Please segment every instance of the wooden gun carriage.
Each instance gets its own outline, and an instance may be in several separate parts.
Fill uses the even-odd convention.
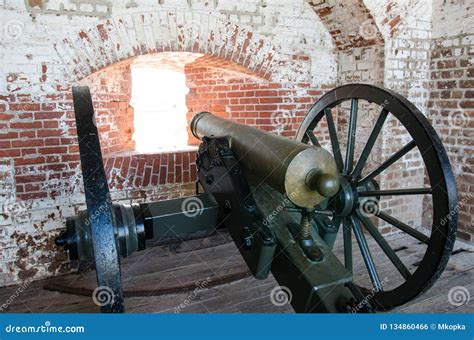
[[[371,298],[360,311],[388,310],[405,303],[432,286],[445,268],[454,244],[457,224],[457,195],[455,181],[446,153],[438,136],[423,114],[411,103],[401,96],[384,88],[361,84],[337,87],[320,98],[307,113],[294,139],[289,139],[204,112],[196,115],[191,123],[191,131],[201,142],[196,160],[198,179],[195,196],[157,202],[124,204],[111,201],[101,153],[91,96],[87,87],[74,87],[73,93],[87,210],[67,219],[67,228],[55,242],[68,250],[71,260],[81,265],[95,263],[98,286],[108,287],[115,297],[101,307],[102,312],[124,312],[124,305],[120,266],[120,259],[146,248],[147,242],[168,237],[186,237],[190,235],[208,235],[218,228],[227,228],[255,279],[265,279],[271,272],[280,285],[288,288],[293,296],[291,303],[296,312],[349,312],[370,294]],[[424,233],[379,208],[368,216],[363,203],[369,198],[377,200],[386,196],[406,196],[423,195],[430,198],[433,212],[431,234]],[[377,178],[398,160],[417,148],[425,165],[425,186],[417,188],[399,188],[381,189]],[[383,221],[425,245],[425,252],[416,270],[409,270],[379,231],[376,221]],[[365,170],[369,157],[388,117],[406,129],[411,139],[406,144],[369,172]],[[358,159],[354,155],[359,107],[363,100],[379,107],[378,116]],[[370,234],[400,275],[401,281],[387,289],[379,275],[366,238]],[[349,102],[348,116],[348,132],[343,155],[332,112]],[[353,273],[354,236],[373,286],[361,286]],[[342,233],[344,244],[344,260],[340,261],[332,252],[337,233]],[[330,140],[330,151],[323,148],[314,133],[315,129],[325,129]],[[172,236],[166,225],[175,225]],[[321,126],[324,117],[326,124]]]

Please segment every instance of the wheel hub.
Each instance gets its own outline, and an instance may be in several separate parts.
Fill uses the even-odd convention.
[[[345,217],[351,214],[354,209],[356,205],[357,199],[357,192],[350,182],[347,178],[343,176],[339,176],[340,188],[339,192],[330,200],[329,204],[329,208],[333,211],[335,216]]]
[[[373,180],[362,186],[358,186],[352,181],[350,177],[339,175],[340,188],[338,193],[330,200],[328,204],[328,208],[333,211],[334,215],[340,217],[346,217],[352,214],[359,204],[359,198],[358,193],[359,191],[378,190],[379,188],[377,181]],[[377,201],[381,200],[378,195],[375,199]]]

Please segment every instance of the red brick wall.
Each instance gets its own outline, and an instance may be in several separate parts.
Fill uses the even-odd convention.
[[[77,166],[76,159],[69,156],[77,151],[74,138],[69,135],[72,130],[71,124],[64,120],[72,106],[70,99],[65,92],[59,92],[55,94],[44,95],[39,100],[29,95],[11,95],[0,98],[7,102],[8,106],[0,105],[0,112],[2,120],[2,132],[0,132],[0,139],[1,157],[12,157],[15,171],[16,190],[18,198],[25,200],[32,198],[43,198],[48,196],[48,192],[44,188],[44,184],[47,179],[52,179],[59,181],[68,179],[71,170]],[[49,194],[55,195],[55,190],[51,190]]]
[[[74,114],[70,89],[62,89],[53,95],[48,95],[41,102],[28,95],[11,95],[6,99],[9,103],[8,114],[5,105],[0,106],[3,129],[9,129],[0,135],[3,156],[14,158],[15,178],[18,198],[23,199],[55,197],[76,191],[80,180],[79,159]],[[294,136],[301,120],[309,107],[321,94],[321,90],[309,88],[308,84],[299,84],[298,89],[290,89],[278,83],[259,77],[242,67],[221,58],[201,58],[186,66],[185,71],[190,91],[187,98],[189,120],[195,113],[205,110],[251,125],[290,137]],[[147,187],[159,184],[187,183],[195,180],[194,152],[182,152],[159,155],[133,155],[133,110],[129,104],[131,96],[131,82],[130,61],[108,67],[84,79],[81,84],[89,86],[92,94],[103,154],[107,161],[107,167],[111,188],[135,188]]]
[[[105,154],[134,149],[134,143],[132,139],[133,131],[133,109],[130,105],[132,80],[131,77],[130,62],[126,62],[115,66],[111,66],[86,78],[83,83],[90,87],[94,105],[96,122],[100,133],[102,152]]]
[[[185,66],[186,79],[189,92],[186,98],[188,109],[188,123],[197,112],[206,111],[247,124],[290,137],[294,136],[301,120],[311,104],[321,95],[322,90],[312,89],[302,83],[298,89],[289,89],[278,83],[257,76],[245,68],[220,58],[204,56]],[[143,188],[180,183],[188,183],[196,181],[195,151],[189,151],[143,154],[116,152],[106,156],[106,169],[112,190],[128,190],[133,193],[129,197],[140,197]],[[99,83],[104,84],[104,79],[114,79],[108,76],[109,69],[105,69],[101,74],[95,74],[88,81],[94,84]],[[102,122],[115,121],[110,115],[121,114],[117,108],[104,113],[98,125],[103,136]],[[189,144],[198,146],[199,142],[188,131],[190,136]],[[132,111],[129,116],[123,120],[133,125]],[[115,68],[111,68],[112,75],[117,73]],[[96,102],[95,107],[101,107],[100,102]],[[115,151],[123,151],[128,148],[123,148]],[[127,134],[124,141],[129,141]]]
[[[24,200],[35,198],[52,198],[73,190],[71,178],[76,175],[79,164],[79,158],[71,91],[67,89],[61,89],[56,93],[35,98],[30,95],[10,95],[3,99],[8,102],[8,109],[5,104],[0,105],[0,113],[2,120],[0,127],[0,144],[2,157],[11,157],[14,161],[16,189],[18,198]],[[133,148],[131,137],[133,132],[133,109],[129,106],[131,82],[130,69],[128,65],[119,65],[108,68],[85,79],[82,83],[90,86],[95,108],[97,124],[100,132],[102,150],[104,155]]]
[[[298,84],[297,89],[288,87],[251,74],[247,70],[245,74],[238,65],[225,63],[223,69],[221,65],[215,65],[215,59],[206,57],[199,59],[185,67],[187,85],[191,91],[187,94],[188,120],[195,114],[201,111],[209,111],[217,115],[292,138],[294,137],[301,121],[309,108],[322,93],[322,89],[312,89],[306,84]],[[189,143],[193,144],[198,143],[191,134]]]

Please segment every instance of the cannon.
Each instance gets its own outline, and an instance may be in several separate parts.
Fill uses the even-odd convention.
[[[201,141],[196,158],[197,174],[196,195],[157,202],[123,204],[111,201],[101,153],[91,96],[88,87],[73,87],[73,97],[87,209],[66,220],[66,229],[55,241],[66,249],[72,262],[80,268],[95,265],[98,287],[108,287],[115,297],[101,307],[101,312],[124,312],[124,305],[120,268],[121,259],[146,248],[150,241],[175,237],[206,236],[220,228],[226,228],[255,279],[265,279],[271,272],[281,286],[287,287],[293,294],[291,304],[296,312],[330,312],[347,313],[364,300],[363,308],[358,308],[359,312],[385,311],[408,302],[432,286],[445,268],[455,242],[457,223],[457,195],[455,181],[448,158],[438,135],[420,111],[405,98],[385,88],[364,84],[353,84],[338,87],[326,93],[312,106],[304,118],[294,139],[290,139],[205,112],[197,113],[190,123],[192,133]],[[368,198],[379,199],[387,196],[402,197],[422,194],[432,207],[432,225],[429,235],[379,208],[370,217],[364,211],[364,203]],[[425,167],[423,185],[417,188],[381,188],[378,178],[397,161],[414,149],[418,150]],[[409,269],[379,230],[377,221],[387,224],[423,244],[425,251],[415,269]],[[404,145],[371,170],[366,169],[378,137],[388,122],[399,129],[404,128],[409,138]],[[367,238],[369,234],[401,277],[401,281],[387,289],[381,280]],[[377,116],[358,159],[355,155],[358,116],[363,102],[378,108]],[[361,286],[353,270],[353,257],[356,251],[363,259],[372,286]],[[333,116],[335,110],[348,116],[348,132],[344,144],[339,140]],[[343,262],[334,253],[334,243],[340,232],[343,240]],[[322,136],[327,136],[330,147],[323,147]],[[352,249],[354,237],[359,249]],[[171,233],[167,225],[176,225]],[[185,207],[194,202],[192,210]]]

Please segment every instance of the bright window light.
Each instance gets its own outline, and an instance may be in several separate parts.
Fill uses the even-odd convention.
[[[187,148],[188,135],[187,130],[187,118],[186,95],[189,91],[186,85],[185,73],[165,68],[137,66],[132,68],[132,93],[131,104],[134,109],[134,138],[137,152],[146,153],[161,151],[169,151]]]

